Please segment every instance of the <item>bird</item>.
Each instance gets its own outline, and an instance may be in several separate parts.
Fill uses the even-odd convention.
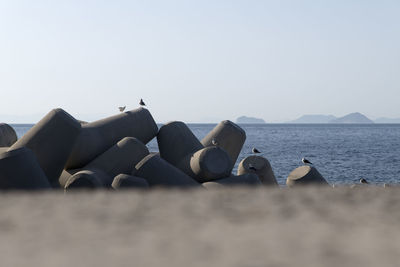
[[[312,165],[312,163],[310,161],[303,157],[302,160],[302,161],[305,165],[309,164]]]
[[[256,154],[261,153],[258,149],[253,147],[252,149],[252,153]]]
[[[139,105],[142,106],[146,106],[146,105],[143,100],[144,99],[140,99]]]
[[[366,179],[362,178],[361,178],[359,182],[362,184],[369,184],[369,183]]]
[[[258,171],[257,170],[250,162],[249,164],[249,169],[254,171]]]
[[[120,112],[123,112],[125,110],[126,106],[122,106],[124,107],[118,107]]]
[[[218,143],[216,139],[214,137],[211,141],[212,145],[217,146],[218,146]]]

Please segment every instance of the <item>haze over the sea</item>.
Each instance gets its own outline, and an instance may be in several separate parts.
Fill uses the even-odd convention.
[[[42,1],[0,1],[0,87],[3,102],[0,106],[0,120],[8,122],[35,122],[52,108],[61,107],[79,119],[90,120],[117,113],[117,107],[127,105],[127,109],[137,108],[139,99],[143,98],[157,121],[181,120],[189,122],[213,122],[225,119],[233,120],[243,115],[261,118],[268,122],[282,122],[292,120],[306,114],[334,114],[339,117],[352,112],[359,112],[373,119],[381,117],[400,118],[399,100],[400,95],[400,1],[296,1],[123,1]]]

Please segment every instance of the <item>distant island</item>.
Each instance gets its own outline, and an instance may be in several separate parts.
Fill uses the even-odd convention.
[[[371,120],[364,115],[360,113],[356,112],[357,113],[352,113],[347,115],[330,121],[329,123],[351,123],[364,124],[368,124],[373,123],[375,122]]]
[[[304,115],[297,119],[292,121],[287,122],[290,123],[342,123],[349,124],[347,123],[362,124],[370,124],[375,122],[364,115],[358,112],[354,112],[356,113],[351,113],[342,117],[336,117],[332,115]]]
[[[260,124],[264,124],[266,123],[263,119],[259,118],[243,116],[236,118],[236,123],[243,123]]]

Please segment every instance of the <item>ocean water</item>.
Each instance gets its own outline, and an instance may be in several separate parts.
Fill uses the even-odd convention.
[[[235,165],[234,174],[240,160],[251,154],[251,149],[255,147],[262,152],[261,155],[267,158],[270,162],[279,184],[285,184],[285,179],[291,171],[302,164],[301,158],[305,157],[310,160],[323,176],[332,184],[350,184],[358,182],[361,177],[375,184],[392,183],[400,183],[400,124],[370,124],[366,125],[354,124],[267,124],[263,125],[253,124],[244,124],[240,125],[246,132],[247,138],[238,160]],[[192,131],[199,139],[203,138],[216,124],[188,124]],[[20,137],[33,126],[28,124],[12,125]],[[154,138],[148,145],[150,151],[158,151],[157,143]]]

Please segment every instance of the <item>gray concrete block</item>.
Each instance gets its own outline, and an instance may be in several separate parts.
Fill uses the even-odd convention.
[[[149,154],[147,147],[141,142],[137,139],[133,137],[125,137],[116,144],[101,154],[88,164],[82,168],[64,170],[60,176],[59,181],[61,187],[65,187],[66,182],[68,181],[69,177],[79,171],[87,169],[97,169],[101,170],[111,177],[114,177],[119,174],[131,174],[136,164]],[[112,185],[110,184],[104,186],[109,187]]]
[[[147,181],[143,178],[137,177],[130,175],[124,174],[120,174],[113,178],[114,179],[112,183],[112,188],[116,190],[125,189],[148,189],[149,185]]]
[[[132,137],[125,137],[116,144],[90,162],[84,167],[89,169],[93,168],[100,169],[105,172],[109,175],[113,177],[119,174],[131,174],[136,164],[140,162],[143,158],[149,154],[148,148],[140,141],[136,138]]]
[[[259,178],[256,174],[251,173],[247,173],[237,176],[233,176],[208,182],[202,184],[205,188],[210,189],[227,187],[238,186],[261,186],[262,184]]]
[[[100,120],[88,123],[82,126],[82,130],[66,164],[66,169],[72,169],[81,168],[93,160],[99,155],[104,152],[124,137],[134,137],[136,138],[145,144],[155,137],[158,131],[158,128],[153,118],[148,110],[143,108],[137,109],[121,113],[117,115]]]
[[[65,185],[64,190],[69,191],[75,189],[95,189],[107,187],[107,185],[111,185],[113,178],[101,170],[95,169],[87,169],[85,170],[81,170],[77,172],[68,179]]]
[[[198,181],[202,182],[226,176],[230,173],[231,162],[229,156],[223,149],[214,147],[205,148],[190,130],[185,123],[176,121],[165,124],[161,127],[157,137],[158,144],[161,157],[187,174]]]
[[[246,134],[244,130],[236,124],[228,120],[225,120],[221,122],[201,140],[202,145],[206,147],[212,146],[216,146],[220,147],[226,151],[230,157],[231,161],[231,172],[236,162],[242,148],[246,139]],[[214,139],[214,144],[212,143]]]
[[[157,140],[160,153],[160,156],[168,162],[175,166],[177,166],[184,157],[197,151],[204,148],[200,142],[184,122],[174,121],[166,124],[161,127],[157,135]]]
[[[46,189],[50,189],[51,187],[47,178],[45,174],[41,168],[33,152],[27,148],[24,147],[16,149],[10,151],[1,153],[0,156],[0,189],[16,189],[23,190]]]
[[[5,123],[0,123],[0,147],[8,147],[14,144],[17,140],[17,136],[15,130],[9,125]]]
[[[292,187],[302,185],[329,185],[325,179],[323,177],[317,170],[315,167],[307,166],[300,166],[291,172],[287,178],[286,183],[287,186]]]
[[[274,186],[278,186],[274,173],[271,166],[269,162],[266,158],[259,156],[253,155],[247,157],[240,162],[238,167],[237,174],[238,175],[240,175],[248,173],[252,173],[256,174],[264,185]]]
[[[177,167],[188,175],[195,179],[197,181],[201,183],[225,177],[229,176],[231,172],[231,161],[229,156],[222,148],[218,147],[208,147],[197,151],[197,152],[188,155],[181,160]]]
[[[65,165],[81,129],[79,122],[62,109],[55,109],[50,112],[36,124],[22,137],[8,149],[12,150],[23,147],[26,147],[32,150],[36,157],[41,167],[52,185],[58,187],[58,179]]]
[[[180,170],[169,163],[156,154],[150,154],[147,156],[135,166],[135,170],[131,175],[136,176],[146,179],[151,187],[155,186],[174,187],[200,187],[200,184],[184,173]]]

